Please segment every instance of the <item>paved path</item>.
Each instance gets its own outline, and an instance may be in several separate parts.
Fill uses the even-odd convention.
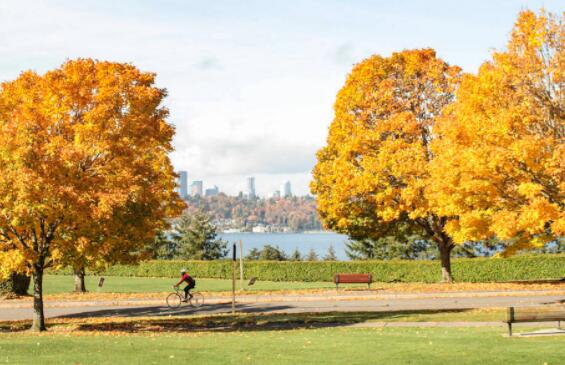
[[[525,306],[555,304],[565,304],[565,295],[522,295],[518,296],[500,295],[483,295],[465,296],[453,294],[448,295],[444,293],[440,296],[426,295],[403,297],[404,296],[388,297],[384,296],[380,299],[359,299],[353,296],[343,297],[338,300],[321,297],[313,297],[306,301],[286,296],[270,296],[268,301],[262,301],[255,299],[242,297],[236,307],[238,312],[257,313],[295,313],[318,312],[380,312],[414,310],[456,310],[478,308],[488,308],[514,306]],[[175,310],[170,310],[161,303],[149,304],[142,301],[117,305],[107,302],[73,303],[64,306],[51,303],[46,304],[45,313],[47,317],[125,317],[148,316],[169,316],[195,314],[209,314],[231,312],[231,305],[228,298],[215,298],[212,302],[197,309],[185,306]],[[0,321],[11,320],[30,319],[32,312],[29,303],[19,307],[10,306],[3,302],[0,308]]]

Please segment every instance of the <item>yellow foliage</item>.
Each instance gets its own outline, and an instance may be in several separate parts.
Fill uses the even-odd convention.
[[[565,49],[562,43],[565,33],[563,17],[542,12],[538,14],[528,11],[521,12],[513,29],[506,50],[494,52],[491,60],[483,64],[476,75],[466,74],[437,58],[433,50],[411,50],[395,53],[390,57],[373,56],[355,66],[337,97],[334,108],[335,116],[330,128],[326,146],[319,151],[310,190],[317,195],[319,211],[325,226],[354,236],[379,238],[388,233],[390,226],[402,221],[421,227],[435,242],[460,243],[497,238],[507,243],[506,256],[523,249],[541,247],[550,240],[565,234]]]
[[[562,18],[542,12],[523,11],[516,22],[506,50],[494,53],[492,61],[484,63],[476,76],[467,75],[463,78],[455,101],[438,121],[436,131],[442,137],[431,142],[435,158],[431,165],[431,177],[426,192],[437,214],[446,216],[457,223],[448,223],[449,231],[456,241],[479,240],[495,237],[509,241],[508,254],[527,248],[538,247],[547,241],[547,237],[563,235],[563,212],[565,205],[565,145],[565,99],[563,93],[565,82],[565,50],[562,43],[565,32]]]
[[[427,229],[443,239],[443,225],[439,217],[433,216],[425,191],[429,174],[429,166],[432,156],[428,144],[435,138],[433,130],[436,118],[452,100],[460,75],[460,69],[449,65],[437,57],[433,49],[400,51],[387,58],[376,55],[365,60],[354,67],[345,84],[338,94],[335,104],[335,117],[330,127],[326,146],[317,153],[318,162],[313,171],[312,192],[317,195],[319,212],[326,227],[350,234],[379,237],[387,226],[408,218]]]
[[[34,269],[60,265],[91,265],[130,260],[146,241],[153,238],[155,230],[165,226],[167,217],[177,214],[183,205],[175,192],[175,176],[169,158],[174,128],[166,122],[168,110],[160,105],[167,92],[154,86],[155,74],[138,71],[133,65],[80,59],[66,62],[59,68],[40,75],[30,71],[24,72],[16,80],[1,84],[0,94],[0,267],[13,269],[17,266]]]

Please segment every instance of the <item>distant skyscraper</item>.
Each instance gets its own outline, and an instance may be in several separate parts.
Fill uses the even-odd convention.
[[[203,182],[201,181],[193,181],[191,185],[191,196],[203,196]]]
[[[280,192],[280,196],[284,198],[289,197],[292,195],[291,190],[291,184],[289,180],[285,181],[281,184]]]
[[[214,188],[209,188],[205,190],[205,196],[215,196],[219,194],[219,188],[216,186],[212,187]]]
[[[184,199],[188,196],[188,176],[187,171],[179,171],[179,176],[177,180],[177,191],[181,198]]]
[[[246,194],[249,198],[253,198],[256,196],[255,183],[255,178],[253,177],[248,177],[247,180],[247,185]]]
[[[277,190],[273,192],[272,197],[275,198],[280,198],[281,194],[280,195],[280,190]]]

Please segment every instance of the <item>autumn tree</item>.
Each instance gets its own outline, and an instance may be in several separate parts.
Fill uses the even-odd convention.
[[[514,27],[506,50],[493,53],[492,59],[481,66],[477,75],[466,75],[463,79],[454,104],[447,109],[446,117],[438,122],[438,132],[442,137],[433,142],[434,160],[428,194],[435,203],[435,214],[447,217],[446,230],[457,243],[495,238],[504,242],[506,249],[504,254],[508,255],[522,249],[539,248],[565,234],[565,54],[563,42],[565,33],[563,18],[542,11],[537,15],[531,11],[522,11]]]
[[[168,156],[174,129],[166,120],[168,112],[161,104],[167,92],[154,86],[155,74],[140,71],[132,65],[80,59],[64,63],[61,67],[41,75],[30,71],[24,72],[15,81],[2,83],[0,91],[0,265],[2,273],[11,271],[32,273],[34,289],[34,312],[32,330],[45,331],[43,308],[43,273],[46,268],[63,266],[80,267],[98,267],[117,262],[135,261],[148,240],[153,239],[157,230],[166,227],[166,217],[177,214],[182,203],[175,191],[175,175]]]
[[[446,106],[452,101],[461,70],[437,58],[433,49],[399,51],[390,57],[372,56],[354,67],[345,84],[338,93],[334,108],[335,116],[330,128],[326,146],[317,153],[317,164],[313,170],[312,193],[317,194],[318,208],[322,220],[327,228],[350,235],[354,239],[370,238],[377,239],[387,234],[392,226],[405,223],[420,235],[435,242],[440,252],[443,281],[452,281],[450,257],[454,242],[445,229],[446,218],[432,211],[425,190],[429,174],[429,166],[433,156],[430,145],[435,136],[434,127],[436,120]]]

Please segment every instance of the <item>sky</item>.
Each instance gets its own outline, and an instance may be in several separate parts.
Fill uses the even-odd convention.
[[[374,54],[386,56],[403,49],[431,47],[448,63],[459,65],[467,72],[475,72],[494,49],[503,49],[517,15],[521,9],[538,10],[542,7],[553,12],[565,11],[565,1],[487,0],[460,1],[358,0],[270,0],[144,1],[140,0],[52,1],[0,0],[0,81],[13,80],[24,70],[31,69],[41,73],[58,66],[66,60],[81,57],[132,63],[144,71],[157,72],[157,86],[166,88],[169,95],[165,103],[170,110],[170,122],[176,126],[175,150],[171,157],[176,170],[186,170],[190,181],[203,179],[205,188],[217,185],[229,195],[244,191],[247,176],[255,176],[258,195],[269,196],[285,180],[290,180],[295,195],[307,194],[316,151],[324,145],[332,118],[335,95],[344,82],[353,65]]]

